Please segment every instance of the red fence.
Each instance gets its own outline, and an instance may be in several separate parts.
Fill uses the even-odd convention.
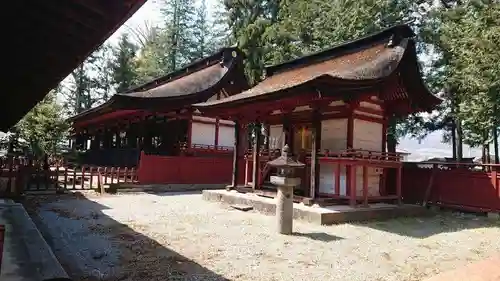
[[[402,191],[404,203],[417,203],[430,202],[446,206],[454,207],[464,210],[486,212],[491,211],[500,212],[500,172],[494,171],[489,172],[482,170],[478,170],[472,169],[472,166],[453,167],[453,165],[434,164],[424,167],[415,163],[404,165],[402,173]]]
[[[232,155],[223,155],[202,157],[188,156],[170,156],[148,155],[142,152],[137,175],[139,183],[144,184],[227,184],[231,183],[232,177]],[[244,173],[244,162],[240,160],[240,172]]]

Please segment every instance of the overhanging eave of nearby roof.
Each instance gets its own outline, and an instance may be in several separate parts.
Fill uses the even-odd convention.
[[[86,58],[93,51],[100,45],[140,7],[144,4],[146,0],[115,0],[99,1],[95,0],[83,1],[72,0],[60,1],[30,1],[23,0],[10,2],[8,7],[5,7],[5,22],[15,23],[6,28],[5,38],[11,38],[10,43],[5,45],[4,54],[9,54],[4,62],[4,66],[9,69],[2,84],[3,102],[3,109],[0,115],[0,130],[6,131],[12,126],[51,90]]]

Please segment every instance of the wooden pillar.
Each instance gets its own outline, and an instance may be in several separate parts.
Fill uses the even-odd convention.
[[[217,148],[219,144],[219,134],[220,126],[220,122],[219,118],[216,118],[215,129],[215,135],[214,144],[215,148]]]
[[[357,167],[354,165],[346,166],[346,178],[348,179],[346,185],[346,189],[349,194],[349,203],[353,208],[356,204],[356,171]],[[354,126],[353,109],[351,105],[350,110],[347,122],[347,149],[353,149],[354,130]]]
[[[254,192],[257,189],[258,185],[260,169],[260,158],[259,160],[260,152],[261,134],[260,130],[261,126],[260,123],[255,123],[254,127],[254,131],[255,137],[253,144],[252,157],[253,162],[252,179],[252,188]]]
[[[349,199],[349,203],[351,207],[355,207],[356,203],[356,168],[358,168],[354,165],[350,165],[346,167],[348,167],[348,171],[347,171],[349,175],[348,180]]]
[[[368,167],[365,165],[364,164],[362,168],[363,178],[363,205],[366,207],[368,207]]]
[[[232,177],[232,181],[231,185],[229,189],[237,188],[239,171],[240,147],[240,125],[238,121],[235,121],[234,132],[234,138],[233,157],[233,161],[232,166],[233,164]]]
[[[186,140],[187,147],[189,150],[192,146],[192,139],[193,121],[193,117],[191,114],[188,119],[187,136],[187,142]]]
[[[318,158],[318,151],[321,145],[321,123],[320,116],[319,112],[315,111],[313,117],[313,121],[311,130],[312,136],[311,161],[310,187],[309,196],[314,199],[319,190],[319,176],[320,168]]]
[[[290,122],[287,116],[283,120],[283,131],[284,135],[282,147],[286,144],[288,145],[291,153],[293,154],[294,150],[293,133],[293,126],[291,126]]]
[[[267,124],[265,126],[266,135],[265,144],[265,150],[269,152],[270,144],[269,145],[270,139],[270,126],[271,125]]]
[[[120,130],[118,127],[115,133],[115,140],[116,140],[115,144],[115,148],[121,148],[121,141]]]
[[[402,166],[400,166],[397,168],[396,177],[396,190],[397,200],[397,204],[400,205],[402,204],[402,193],[401,189],[402,181]]]
[[[385,168],[384,167],[380,177],[379,193],[382,197],[383,196],[387,195],[387,169]],[[384,117],[382,125],[382,148],[381,148],[383,153],[387,152],[387,132],[388,118]]]

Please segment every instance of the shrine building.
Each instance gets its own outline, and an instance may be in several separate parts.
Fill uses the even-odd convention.
[[[279,151],[286,143],[296,158],[308,165],[301,173],[302,183],[295,191],[294,201],[310,202],[345,202],[351,205],[385,201],[401,203],[401,184],[402,154],[387,151],[387,129],[389,117],[402,117],[419,112],[431,112],[442,100],[430,93],[423,81],[417,58],[415,35],[409,26],[404,24],[391,27],[374,34],[316,53],[266,68],[264,80],[253,88],[234,95],[228,95],[221,99],[215,99],[192,105],[205,116],[221,120],[231,120],[235,122],[236,148],[233,155],[233,172],[231,188],[243,192],[252,192],[273,197],[276,189],[268,180],[274,172],[266,163],[280,155]],[[253,129],[252,138],[253,147],[247,153],[245,137],[249,135],[243,132],[249,128]]]
[[[191,104],[221,99],[239,93],[249,88],[244,74],[242,53],[236,48],[224,48],[218,52],[145,84],[112,96],[107,102],[70,118],[73,130],[72,147],[81,152],[79,164],[97,166],[120,167],[138,167],[138,175],[140,183],[195,183],[196,178],[207,183],[227,183],[231,182],[232,152],[234,145],[234,121],[205,117],[191,107]],[[186,173],[193,169],[200,174]],[[195,167],[197,163],[205,167]]]

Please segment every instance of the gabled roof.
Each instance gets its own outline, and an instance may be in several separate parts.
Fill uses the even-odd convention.
[[[0,130],[6,131],[12,126],[51,90],[86,58],[93,51],[101,44],[139,8],[144,4],[146,0],[109,0],[103,1],[93,0],[33,1],[20,0],[9,2],[9,5],[4,7],[4,20],[10,25],[5,27],[4,38],[9,38],[9,44],[4,44],[4,67],[8,70],[2,80],[2,110],[0,114]]]
[[[236,48],[224,48],[209,56],[194,62],[180,69],[122,93],[115,94],[105,103],[99,106],[83,112],[69,119],[73,121],[94,116],[115,110],[147,110],[151,111],[160,110],[176,110],[193,103],[206,101],[218,91],[224,88],[228,95],[238,93],[248,88],[248,84],[243,73],[242,52]]]
[[[332,95],[362,87],[376,87],[398,72],[409,80],[417,80],[419,85],[414,85],[413,89],[405,89],[409,97],[415,105],[423,108],[435,106],[441,100],[429,93],[423,84],[418,66],[415,45],[413,38],[414,34],[408,25],[397,25],[360,39],[349,42],[321,52],[306,56],[284,63],[266,68],[267,77],[260,83],[254,87],[242,93],[220,100],[207,102],[193,105],[201,110],[204,108],[229,107],[252,100],[273,100],[279,95],[299,94],[299,91],[291,92],[294,88],[305,86],[316,88],[326,85],[331,86],[321,93],[327,95]],[[409,77],[410,74],[418,76]]]

